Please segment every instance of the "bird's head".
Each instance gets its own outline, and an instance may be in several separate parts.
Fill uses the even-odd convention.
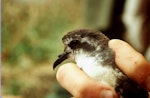
[[[58,58],[55,62],[53,68],[54,68],[63,61],[68,58],[74,58],[74,56],[80,52],[88,53],[91,54],[95,52],[93,51],[97,51],[102,50],[106,47],[109,45],[108,44],[109,38],[107,37],[99,31],[97,31],[86,29],[82,29],[80,30],[75,30],[67,33],[62,39],[62,41],[65,46],[64,53],[58,56]]]

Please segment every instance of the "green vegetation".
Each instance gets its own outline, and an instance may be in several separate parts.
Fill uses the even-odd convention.
[[[55,79],[55,75],[52,69],[52,64],[57,57],[57,55],[63,51],[63,45],[61,41],[61,37],[68,31],[76,28],[80,28],[82,25],[82,10],[81,6],[82,2],[79,0],[2,0],[2,64],[3,68],[2,73],[2,95],[19,95],[24,98],[50,98],[51,93],[57,95],[53,93],[58,91],[54,85],[56,81]]]

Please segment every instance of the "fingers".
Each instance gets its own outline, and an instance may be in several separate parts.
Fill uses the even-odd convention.
[[[114,39],[115,40],[110,40],[109,43],[109,47],[113,49],[115,52],[115,57],[116,55],[115,59],[117,66],[126,74],[131,78],[138,82],[140,84],[144,86],[150,91],[150,65],[142,55],[133,49],[130,45],[125,42],[120,40]]]
[[[115,91],[114,92],[113,88],[102,85],[98,82],[90,78],[83,72],[74,64],[70,63],[66,64],[65,64],[60,67],[57,72],[56,77],[59,83],[75,97],[73,98],[115,98],[117,97]]]

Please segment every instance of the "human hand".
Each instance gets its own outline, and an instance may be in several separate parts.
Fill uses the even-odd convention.
[[[117,98],[117,95],[112,87],[111,87],[101,84],[98,82],[94,80],[89,77],[74,64],[70,63],[69,63],[61,66],[58,70],[56,76],[59,83],[75,97],[73,98]],[[150,91],[150,65],[141,54],[137,52],[130,46],[126,43],[120,40],[112,40],[110,41],[109,42],[109,47],[113,49],[114,50],[116,55],[115,59],[116,63],[121,70],[125,73],[131,78],[136,81],[143,86],[149,91]]]
[[[109,41],[109,47],[113,49],[115,52],[115,60],[116,64],[127,76],[131,78],[144,87],[149,91],[150,91],[150,63],[145,59],[143,55],[134,50],[130,45],[123,41],[114,39],[114,40]]]

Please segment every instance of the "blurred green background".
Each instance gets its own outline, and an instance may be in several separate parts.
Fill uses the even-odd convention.
[[[4,98],[11,96],[18,96],[16,98],[58,98],[58,96],[57,94],[65,91],[59,90],[59,86],[56,81],[55,76],[55,71],[52,70],[52,65],[57,57],[57,55],[63,51],[63,45],[61,41],[61,37],[68,31],[82,26],[82,19],[81,8],[82,10],[81,4],[82,4],[81,0],[2,0],[2,94]],[[61,95],[59,98],[66,98]]]
[[[69,98],[70,95],[60,87],[56,80],[55,76],[55,72],[52,68],[53,63],[56,59],[58,54],[60,54],[63,50],[63,45],[61,41],[62,36],[69,31],[74,29],[85,28],[96,28],[100,30],[105,30],[106,27],[109,27],[111,12],[112,10],[113,0],[2,0],[2,92],[3,98]],[[112,27],[112,31],[110,27],[111,32],[113,31],[117,33],[118,32],[114,30],[123,30],[116,28]],[[121,18],[117,17],[117,21],[112,23],[117,23],[118,20],[121,20]],[[117,25],[111,24],[113,26]]]

